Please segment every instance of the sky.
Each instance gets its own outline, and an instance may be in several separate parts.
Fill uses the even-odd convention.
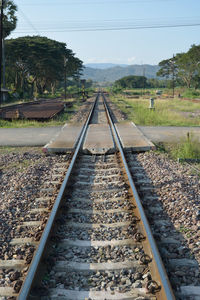
[[[14,38],[27,35],[41,35],[64,43],[85,63],[99,63],[132,64],[158,64],[161,60],[170,58],[174,54],[188,51],[192,44],[200,44],[200,0],[13,0],[18,7],[17,15],[18,19],[17,28],[8,38]]]

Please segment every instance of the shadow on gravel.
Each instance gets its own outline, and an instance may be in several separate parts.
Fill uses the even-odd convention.
[[[198,256],[199,250],[192,251],[189,246],[188,245],[188,240],[183,236],[185,235],[189,240],[191,248],[195,248],[193,244],[193,237],[197,232],[189,228],[182,226],[175,227],[175,220],[171,219],[165,207],[166,205],[168,209],[175,209],[176,204],[176,195],[170,192],[170,187],[174,180],[167,180],[163,182],[169,189],[169,196],[164,198],[157,193],[155,189],[159,189],[161,185],[154,186],[150,178],[143,167],[140,162],[136,160],[135,155],[128,153],[126,155],[129,167],[144,209],[161,256],[177,300],[193,300],[200,299],[199,293],[200,289],[200,285],[199,264],[195,258],[194,251]],[[191,194],[184,189],[184,196],[191,200]]]

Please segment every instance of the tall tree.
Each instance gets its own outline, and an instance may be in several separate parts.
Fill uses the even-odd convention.
[[[16,15],[17,7],[14,3],[13,1],[9,0],[4,0],[4,8],[3,25],[3,37],[5,38],[9,36],[12,31],[16,28],[17,23],[17,19]]]
[[[5,41],[4,43],[5,38],[9,36],[12,31],[16,28],[17,23],[17,19],[16,15],[17,7],[12,0],[5,0],[0,2],[3,4],[2,10],[3,16],[3,27],[1,31],[2,38],[1,43],[1,60],[2,62],[1,69],[3,69],[3,87],[5,88]],[[3,64],[3,68],[2,67]]]
[[[200,45],[192,45],[188,52],[188,54],[191,60],[193,68],[193,73],[192,80],[191,84],[196,88],[200,85]]]
[[[15,88],[22,91],[28,88],[27,86],[31,85],[33,91],[33,88],[41,94],[47,89],[54,91],[57,83],[63,81],[65,73],[64,66],[64,58],[66,59],[67,63],[68,76],[73,77],[80,73],[82,66],[82,61],[75,57],[74,53],[69,49],[67,48],[65,43],[61,43],[47,38],[48,37],[34,36],[28,36],[15,39],[6,40],[7,53],[6,57],[9,67],[15,74]]]
[[[172,58],[161,61],[159,64],[160,69],[159,70],[156,75],[160,77],[172,78],[174,74],[175,78],[177,75],[178,70],[178,66],[177,66],[175,57],[172,57]]]
[[[185,83],[188,88],[192,87],[191,86],[192,80],[194,76],[196,71],[195,64],[190,54],[188,52],[186,53],[177,54],[175,58],[177,66],[178,66],[178,70],[177,74],[180,79]]]
[[[184,53],[179,53],[175,56],[172,58],[164,60],[159,63],[160,69],[157,73],[158,76],[160,76],[168,78],[172,78],[174,72],[175,77],[178,81],[183,83],[184,84],[189,88],[193,86],[197,87],[200,83],[198,82],[200,78],[200,45],[196,46],[197,45],[192,45],[188,52]]]

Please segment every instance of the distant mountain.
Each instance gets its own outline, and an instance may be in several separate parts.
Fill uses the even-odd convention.
[[[125,64],[121,64],[105,63],[87,63],[89,64],[85,64],[85,66],[90,68],[97,69],[105,69],[114,67],[119,66],[124,67],[129,66]]]
[[[146,65],[136,65],[118,66],[118,65],[104,69],[105,68],[94,68],[88,67],[86,66],[83,72],[82,78],[85,79],[90,79],[96,82],[113,82],[125,76],[134,75],[138,76],[142,76],[144,75],[148,78],[156,78],[156,74],[159,69],[159,65],[150,65],[144,64]]]

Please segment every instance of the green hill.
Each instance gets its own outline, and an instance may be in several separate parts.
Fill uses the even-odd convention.
[[[143,76],[144,75],[148,78],[156,78],[156,74],[159,69],[159,65],[149,65],[145,64],[147,65],[134,65],[120,66],[116,66],[105,69],[100,69],[88,67],[85,67],[83,73],[82,78],[85,79],[91,79],[92,81],[99,82],[113,82],[123,77],[131,75]]]

